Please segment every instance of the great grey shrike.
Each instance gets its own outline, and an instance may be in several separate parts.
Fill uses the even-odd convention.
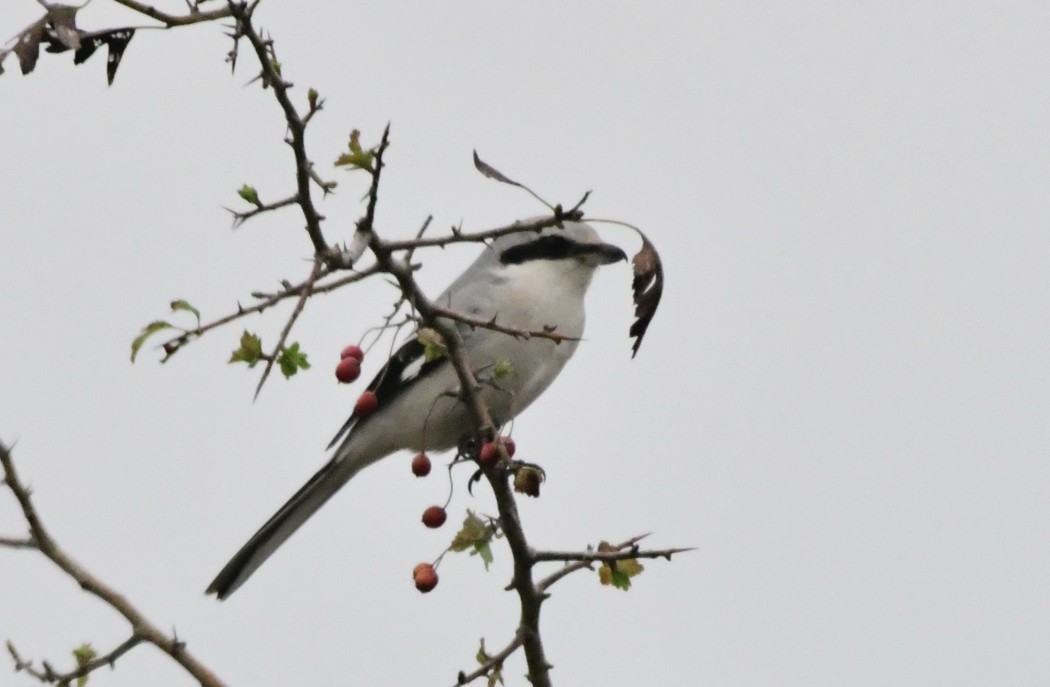
[[[622,249],[602,242],[593,227],[581,222],[565,222],[563,227],[509,234],[493,240],[435,302],[443,307],[520,330],[537,331],[550,328],[570,339],[558,342],[538,336],[524,339],[480,327],[457,324],[471,368],[482,378],[498,365],[508,374],[481,386],[480,394],[496,422],[507,422],[527,408],[554,380],[575,351],[585,325],[584,297],[597,267],[627,259]],[[366,419],[353,414],[328,447],[340,442],[329,462],[307,481],[244,545],[214,579],[206,591],[224,599],[233,593],[310,517],[349,480],[367,466],[399,450],[444,451],[454,447],[473,430],[468,410],[456,394],[460,386],[454,368],[445,355],[426,361],[424,344],[414,337],[399,347],[369,387],[379,399],[378,409]]]

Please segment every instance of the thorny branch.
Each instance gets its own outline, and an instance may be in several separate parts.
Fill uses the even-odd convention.
[[[209,331],[249,315],[261,313],[280,302],[293,297],[301,297],[307,290],[314,296],[333,291],[379,273],[377,266],[370,267],[323,284],[312,284],[309,278],[301,283],[287,287],[273,294],[254,292],[252,296],[263,300],[249,308],[238,305],[237,311],[183,333],[164,342],[161,346],[165,352],[164,362],[193,339],[198,338]],[[336,271],[325,267],[316,282]]]
[[[111,667],[115,666],[115,660],[146,640],[137,634],[133,634],[127,639],[110,652],[79,665],[76,669],[63,673],[56,672],[49,662],[41,661],[41,668],[36,668],[32,662],[21,657],[11,641],[6,642],[7,649],[13,660],[16,672],[23,671],[41,682],[57,684],[64,687],[74,680],[80,680],[87,677],[90,673],[105,666]]]
[[[65,573],[76,581],[83,590],[97,597],[124,617],[131,627],[131,638],[108,655],[111,662],[135,645],[143,642],[154,645],[180,665],[204,687],[221,687],[224,683],[188,651],[184,642],[163,632],[147,618],[121,594],[97,578],[69,556],[50,535],[31,501],[29,490],[21,481],[15,469],[12,457],[6,445],[0,442],[0,464],[3,470],[4,482],[18,503],[29,529],[29,534],[40,552]],[[41,678],[35,673],[30,673],[47,682],[66,684],[69,680],[66,676],[57,674],[51,668],[45,668]],[[9,650],[23,669],[30,664],[21,660],[9,645]],[[106,663],[95,664],[92,670]]]
[[[560,560],[568,561],[566,565],[536,583],[536,589],[541,597],[541,601],[547,597],[546,592],[554,583],[573,572],[591,568],[593,562],[608,562],[641,558],[665,558],[670,561],[672,555],[691,550],[682,548],[659,550],[640,550],[637,543],[649,535],[640,535],[612,547],[612,551],[597,553],[593,551],[573,552],[555,552],[533,551],[530,558],[532,564]],[[454,687],[459,687],[482,677],[488,676],[492,671],[501,669],[503,662],[523,645],[521,628],[508,645],[471,673],[460,672]],[[508,591],[513,589],[515,582],[507,586]]]
[[[332,255],[320,226],[323,218],[315,206],[311,192],[312,165],[306,153],[305,142],[306,123],[292,102],[288,92],[294,85],[284,80],[275,53],[272,40],[263,38],[251,23],[253,7],[246,3],[230,0],[227,6],[237,23],[236,36],[247,38],[254,50],[262,70],[263,83],[271,88],[284,114],[290,137],[287,141],[292,149],[295,161],[297,189],[296,202],[301,208],[306,224],[306,230],[313,245],[315,254],[331,259]]]
[[[158,10],[152,6],[135,0],[113,0],[118,4],[161,22],[168,28],[218,20],[231,16],[231,11],[229,7],[214,10],[202,11],[199,7],[199,2],[190,5],[189,15],[174,15]]]

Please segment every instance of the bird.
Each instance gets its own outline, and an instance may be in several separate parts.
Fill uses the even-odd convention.
[[[557,332],[559,340],[537,336],[521,337],[455,321],[469,364],[479,381],[479,393],[497,425],[511,421],[549,387],[576,350],[585,326],[584,298],[597,267],[628,259],[622,248],[603,242],[591,224],[565,220],[561,226],[505,234],[484,245],[479,256],[434,302],[443,308],[519,330]],[[447,355],[428,355],[427,340],[420,329],[396,350],[368,387],[378,398],[378,408],[365,418],[355,411],[328,445],[329,450],[338,443],[330,459],[242,546],[208,586],[206,593],[227,599],[308,519],[362,469],[399,450],[440,452],[455,447],[475,430],[453,366]]]

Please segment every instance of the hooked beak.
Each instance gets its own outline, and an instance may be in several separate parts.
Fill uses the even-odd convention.
[[[585,255],[581,256],[587,262],[593,266],[606,265],[614,263],[622,260],[626,261],[627,257],[623,250],[613,244],[589,244],[589,249]]]

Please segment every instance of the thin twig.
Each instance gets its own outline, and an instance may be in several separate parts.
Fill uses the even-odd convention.
[[[232,12],[230,7],[207,11],[202,11],[193,7],[188,15],[174,15],[166,13],[144,3],[133,0],[113,0],[118,4],[126,7],[163,23],[168,27],[182,26],[217,20],[231,16]]]
[[[575,211],[528,221],[521,221],[485,231],[470,233],[456,232],[442,236],[398,241],[386,241],[383,246],[389,251],[410,250],[428,247],[444,247],[455,243],[476,242],[486,242],[505,235],[532,231],[537,233],[548,227],[558,226],[567,221],[577,221],[583,218],[582,212]]]
[[[233,227],[237,228],[242,225],[248,220],[261,214],[272,211],[298,203],[299,199],[298,195],[294,195],[282,200],[271,203],[264,204],[260,204],[251,210],[247,211],[237,211],[230,208],[224,208],[233,215]]]
[[[0,537],[0,546],[18,549],[37,549],[38,547],[36,542],[31,537],[27,538]]]
[[[662,558],[670,560],[673,555],[694,550],[695,547],[675,548],[656,550],[641,550],[633,546],[626,550],[620,551],[595,551],[573,552],[541,551],[533,552],[533,560],[537,562],[560,561],[571,562],[575,561],[584,562],[610,562],[633,559],[644,558],[649,559]]]
[[[327,293],[364,279],[380,272],[375,265],[368,268],[339,278],[324,284],[310,286],[309,279],[299,284],[292,286],[274,294],[261,295],[262,301],[252,306],[247,307],[239,306],[237,311],[194,329],[186,331],[164,342],[162,346],[165,352],[164,362],[190,341],[201,336],[211,330],[249,315],[261,313],[280,302],[287,299],[300,296],[309,287],[312,295]],[[326,268],[319,280],[327,276],[334,271]]]
[[[479,327],[505,334],[524,340],[535,338],[547,339],[559,343],[566,341],[580,341],[580,338],[559,334],[555,330],[555,325],[539,330],[528,330],[505,326],[498,323],[495,317],[488,319],[474,317],[457,311],[432,304],[432,310],[435,316],[447,318],[475,327]]]
[[[74,680],[78,680],[103,667],[113,667],[118,658],[136,646],[146,641],[143,637],[133,634],[111,651],[95,658],[80,665],[75,669],[65,673],[56,673],[46,661],[42,662],[43,670],[35,668],[31,661],[25,660],[19,655],[11,641],[7,641],[7,649],[15,664],[15,671],[22,671],[42,682],[68,685]]]
[[[256,389],[254,397],[256,400],[261,390],[281,352],[294,324],[303,311],[305,305],[311,294],[313,284],[319,277],[323,268],[323,264],[319,256],[314,261],[314,265],[310,276],[305,283],[295,307],[281,333],[271,355],[267,359],[267,363]]]
[[[523,643],[520,634],[519,634],[505,647],[474,671],[470,673],[465,673],[461,672],[457,677],[457,681],[453,687],[460,687],[482,677],[488,676],[491,671],[501,669],[502,665],[509,656],[522,647]]]

